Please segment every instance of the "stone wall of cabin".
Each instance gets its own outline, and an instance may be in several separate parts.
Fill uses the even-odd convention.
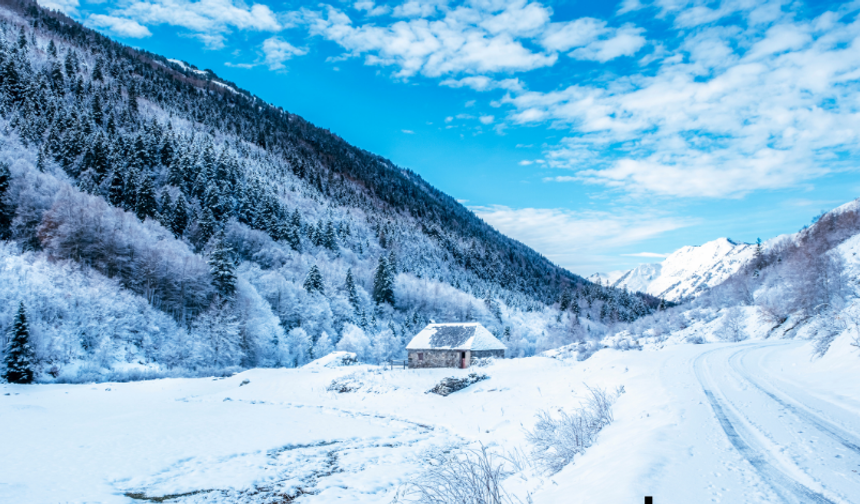
[[[408,364],[409,368],[438,368],[443,367],[456,368],[460,368],[461,351],[445,350],[408,350]],[[470,352],[466,350],[466,362],[468,367],[470,360]],[[419,361],[418,354],[423,352],[423,359]]]
[[[460,368],[460,355],[461,351],[443,350],[408,350],[408,366],[411,368],[438,368],[443,367],[456,368]],[[505,350],[484,350],[482,351],[466,351],[466,366],[469,367],[474,359],[491,357],[501,359],[505,357]],[[418,352],[423,353],[423,360],[418,359]]]
[[[471,354],[472,360],[482,358],[491,358],[503,359],[505,355],[505,350],[483,350],[481,351],[472,351]]]

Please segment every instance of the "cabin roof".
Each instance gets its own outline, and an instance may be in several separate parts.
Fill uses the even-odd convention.
[[[413,338],[407,346],[407,350],[468,350],[472,351],[495,350],[505,350],[507,347],[478,322],[469,323],[451,323],[429,324]]]

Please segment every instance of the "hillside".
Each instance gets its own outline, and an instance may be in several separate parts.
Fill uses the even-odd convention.
[[[79,380],[218,372],[258,366],[297,366],[336,347],[357,352],[363,360],[375,362],[400,357],[406,341],[429,321],[479,320],[507,343],[510,356],[523,356],[574,341],[599,338],[609,324],[632,320],[652,312],[660,302],[654,297],[598,286],[556,266],[530,248],[503,235],[411,171],[364,150],[193,65],[123,46],[56,12],[46,11],[29,0],[5,1],[0,8],[0,203],[0,234],[3,239],[0,324],[5,336],[21,301],[27,308],[40,380]]]

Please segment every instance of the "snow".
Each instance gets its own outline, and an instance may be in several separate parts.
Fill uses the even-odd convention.
[[[208,75],[208,72],[200,70],[195,68],[191,68],[188,64],[180,60],[174,59],[168,59],[166,60],[177,65],[184,70],[188,70],[201,75]]]
[[[733,242],[727,238],[720,238],[698,246],[686,246],[674,252],[660,263],[649,263],[640,265],[632,270],[605,275],[605,279],[609,279],[611,287],[626,288],[630,291],[641,291],[673,302],[696,296],[709,288],[720,284],[752,258],[755,246],[750,244]]]
[[[220,87],[222,87],[234,93],[234,94],[238,94],[238,91],[234,88],[233,87],[221,82],[212,80],[210,82]]]
[[[294,494],[299,487],[311,492],[298,502],[390,502],[398,488],[421,473],[435,452],[482,443],[498,453],[529,449],[524,436],[539,410],[573,409],[584,398],[584,383],[614,391],[624,386],[614,408],[615,421],[601,432],[596,443],[557,475],[526,470],[504,482],[507,488],[524,499],[528,491],[536,504],[566,503],[574,494],[580,502],[640,502],[644,494],[666,503],[699,502],[852,502],[860,492],[860,445],[860,354],[845,335],[824,358],[810,362],[807,341],[760,340],[702,345],[645,345],[641,351],[602,350],[586,361],[537,357],[501,360],[481,370],[491,378],[447,397],[424,393],[444,377],[465,377],[469,370],[448,369],[394,370],[367,365],[329,366],[345,355],[335,353],[299,369],[252,370],[227,378],[172,379],[92,385],[0,386],[0,416],[3,420],[4,449],[0,455],[0,502],[81,502],[130,503],[127,492],[156,496],[211,490],[171,502],[272,502],[276,492]],[[363,386],[352,393],[327,392],[331,381],[347,377]]]
[[[506,346],[479,323],[441,323],[439,324],[430,324],[417,334],[406,347],[407,350],[437,349],[482,351],[489,350],[505,350]],[[442,332],[449,333],[443,341],[438,339]]]

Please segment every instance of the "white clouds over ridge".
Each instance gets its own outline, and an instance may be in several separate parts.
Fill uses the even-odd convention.
[[[148,25],[168,24],[185,28],[210,48],[224,48],[233,32],[241,30],[264,32],[255,43],[256,60],[232,65],[283,70],[290,59],[308,56],[316,43],[337,50],[331,61],[358,57],[365,65],[381,67],[396,80],[429,79],[443,86],[495,94],[492,110],[475,111],[475,118],[501,132],[512,126],[543,126],[563,130],[565,138],[544,147],[545,165],[570,171],[542,175],[548,181],[572,181],[596,184],[620,191],[678,197],[738,198],[752,191],[792,187],[844,168],[844,159],[860,153],[860,105],[854,97],[860,95],[860,24],[853,21],[857,8],[845,3],[813,19],[803,19],[802,4],[759,0],[625,0],[616,7],[616,15],[600,19],[589,16],[560,21],[549,6],[532,0],[406,0],[384,5],[373,0],[330,1],[291,12],[275,12],[266,5],[235,0],[122,0],[102,14],[89,15],[87,23],[126,37],[149,37]],[[44,0],[76,9],[78,0]],[[443,114],[460,117],[454,109]]]
[[[585,181],[636,192],[686,197],[737,197],[756,190],[790,187],[845,168],[840,158],[859,155],[860,120],[857,97],[860,92],[860,25],[856,22],[839,23],[832,13],[804,22],[783,21],[758,32],[725,27],[700,29],[683,40],[675,54],[666,56],[656,76],[632,75],[606,85],[579,85],[548,93],[528,92],[507,96],[503,101],[514,108],[510,119],[521,124],[549,122],[572,132],[564,141],[547,149],[545,156],[552,166],[576,170],[575,174],[549,178],[558,181]]]
[[[575,272],[595,271],[605,267],[608,259],[601,254],[610,254],[613,249],[632,245],[674,230],[694,225],[697,221],[690,219],[672,217],[653,212],[621,210],[611,212],[601,211],[573,211],[562,209],[525,208],[516,209],[498,205],[487,207],[470,206],[470,210],[504,234],[514,237],[540,251],[552,261]]]

